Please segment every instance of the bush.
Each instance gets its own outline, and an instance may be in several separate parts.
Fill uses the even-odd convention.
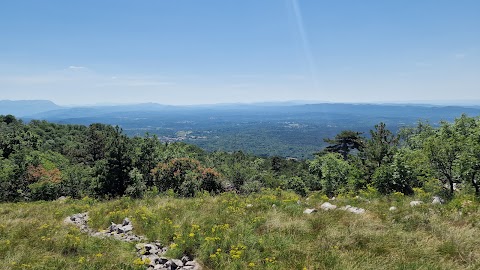
[[[15,171],[18,166],[8,159],[4,159],[0,157],[0,201],[12,201],[18,199],[19,193],[18,195],[17,189],[19,189],[15,182]]]
[[[252,181],[248,181],[243,184],[240,189],[240,192],[244,194],[248,194],[258,192],[260,192],[263,187],[262,183],[260,181],[254,180]]]
[[[183,181],[177,193],[178,194],[184,197],[191,197],[195,196],[197,192],[201,191],[201,181],[199,181],[199,174],[196,172],[188,172],[185,176],[185,181]]]
[[[139,170],[135,168],[129,174],[130,179],[131,183],[126,189],[125,191],[125,195],[126,195],[133,198],[142,198],[146,190],[146,185],[144,181],[143,175],[139,172]]]
[[[213,169],[211,168],[205,168],[201,173],[200,177],[201,183],[201,189],[207,191],[211,193],[217,193],[221,192],[222,188],[221,182],[220,179],[220,174]]]
[[[288,179],[286,183],[286,188],[289,189],[302,196],[306,196],[307,192],[308,191],[305,182],[302,180],[303,179],[297,176],[296,176]]]
[[[38,182],[31,184],[28,186],[30,190],[30,198],[33,200],[54,200],[63,195],[62,192],[62,188],[60,184],[51,182],[43,181],[45,182]]]
[[[394,192],[400,192],[406,195],[411,195],[414,193],[413,188],[419,185],[417,178],[414,172],[406,163],[405,156],[400,152],[395,155],[392,163],[383,164],[376,169],[372,177],[373,183],[375,187],[380,193],[384,194],[388,194]]]
[[[328,196],[333,196],[346,189],[348,184],[349,172],[351,171],[351,167],[348,162],[344,160],[340,154],[334,153],[328,153],[324,155],[319,157],[318,157],[309,164],[309,168],[312,173],[318,176],[321,180],[322,188]]]
[[[222,191],[221,174],[214,169],[201,166],[200,162],[194,159],[188,158],[177,158],[179,159],[174,159],[167,163],[159,163],[152,171],[154,182],[160,191],[165,191],[171,189],[177,194],[182,196],[189,197],[193,197],[197,191],[207,191],[211,193],[218,193]]]

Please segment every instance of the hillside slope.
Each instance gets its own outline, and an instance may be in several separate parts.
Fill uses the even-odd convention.
[[[320,210],[311,214],[303,214],[304,208],[318,208],[327,198],[315,193],[303,199],[292,193],[276,191],[265,191],[259,194],[244,196],[225,194],[213,197],[206,196],[189,199],[178,199],[170,197],[156,197],[140,200],[125,198],[102,202],[96,202],[91,199],[9,204],[0,204],[0,266],[4,269],[146,269],[136,257],[134,244],[108,239],[99,239],[80,233],[76,227],[63,224],[64,218],[72,214],[88,211],[91,218],[90,226],[98,230],[106,228],[113,222],[119,223],[125,217],[129,217],[134,224],[136,233],[169,245],[168,255],[174,257],[187,253],[197,258],[208,269],[480,269],[480,259],[478,231],[480,213],[476,202],[467,197],[459,197],[445,205],[430,205],[431,198],[425,193],[413,198],[396,195],[380,198],[366,192],[359,197],[343,197],[330,202],[339,206],[350,205],[366,208],[366,214],[358,215],[341,210],[327,211]],[[422,199],[425,204],[412,208],[408,203],[414,199]],[[389,211],[389,206],[397,206],[397,211]]]

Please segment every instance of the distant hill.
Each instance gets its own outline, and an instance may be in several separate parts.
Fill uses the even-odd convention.
[[[57,123],[88,125],[92,123],[101,123],[121,126],[126,134],[133,136],[148,133],[157,135],[163,142],[182,141],[197,145],[209,151],[235,151],[240,150],[262,156],[278,156],[302,158],[308,158],[325,146],[324,138],[331,138],[341,131],[347,129],[362,132],[367,136],[374,125],[383,122],[394,132],[404,126],[413,126],[420,120],[436,125],[440,120],[451,121],[464,113],[471,117],[480,115],[480,106],[451,106],[420,104],[373,104],[331,103],[271,102],[247,104],[236,103],[228,104],[180,106],[145,103],[141,104],[63,107],[45,100],[22,101],[0,101],[0,114],[12,114],[28,122],[33,119],[46,120]]]
[[[308,158],[325,146],[324,138],[331,138],[341,131],[347,129],[363,132],[367,136],[374,125],[384,121],[393,132],[404,126],[414,126],[419,120],[428,121],[434,125],[442,120],[451,121],[465,113],[469,116],[480,116],[480,107],[468,106],[448,106],[421,104],[382,104],[320,103],[311,104],[296,102],[273,103],[200,105],[190,106],[173,106],[150,103],[126,105],[67,107],[55,106],[53,110],[46,110],[27,115],[26,111],[21,111],[25,121],[36,119],[59,123],[88,125],[92,123],[100,123],[118,125],[129,135],[156,134],[163,141],[182,141],[194,144],[210,151],[220,150],[229,151],[240,150],[262,156],[278,155],[287,157]]]
[[[0,115],[6,115],[10,114],[18,117],[22,117],[49,111],[61,109],[62,107],[56,104],[51,101],[45,100],[0,100]]]

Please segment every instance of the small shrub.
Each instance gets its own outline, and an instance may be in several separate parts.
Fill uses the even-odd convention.
[[[286,183],[286,188],[289,189],[302,196],[306,196],[307,192],[307,188],[305,183],[302,179],[302,178],[296,176],[288,179]]]
[[[127,187],[125,191],[125,195],[134,198],[139,198],[143,197],[147,187],[144,181],[143,175],[137,170],[139,169],[133,169],[129,174],[131,184]]]
[[[259,181],[253,180],[255,181],[248,181],[243,184],[240,189],[240,192],[243,194],[248,194],[253,193],[260,192],[263,186],[261,182]]]
[[[30,198],[33,200],[54,200],[61,196],[62,194],[62,188],[60,184],[46,181],[41,181],[43,182],[38,182],[31,184],[28,186],[30,190]]]

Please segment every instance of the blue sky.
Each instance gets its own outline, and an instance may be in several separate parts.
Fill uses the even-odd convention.
[[[214,103],[301,100],[343,102],[379,102],[480,100],[480,0],[399,0],[395,1],[317,0],[170,0],[107,0],[58,1],[50,0],[16,0],[3,2],[0,6],[0,99],[48,99],[61,104],[127,103],[150,102],[169,104],[207,104]]]

